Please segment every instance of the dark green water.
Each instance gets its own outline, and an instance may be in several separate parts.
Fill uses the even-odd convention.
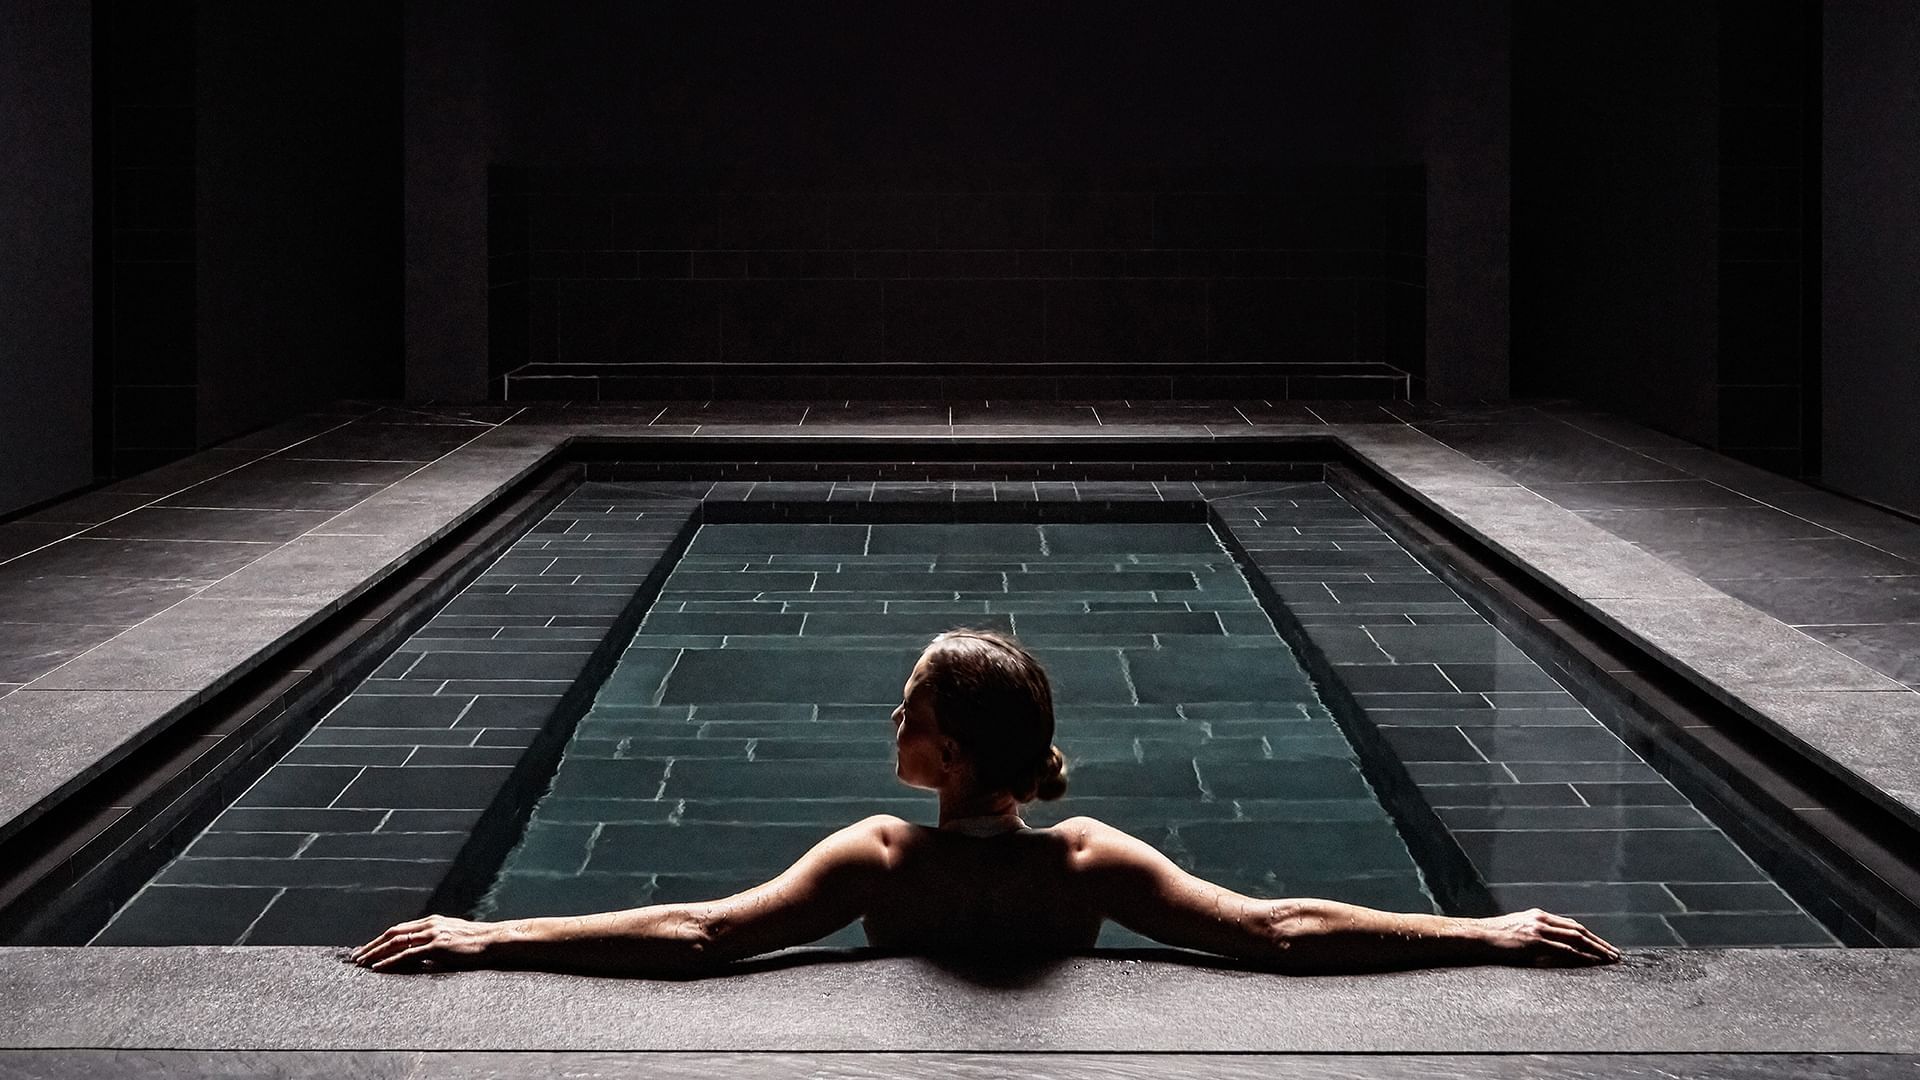
[[[935,800],[893,777],[891,713],[916,656],[934,633],[960,625],[1014,630],[1048,668],[1057,707],[1057,741],[1070,760],[1068,797],[1027,808],[1031,825],[1089,813],[1148,840],[1188,869],[1253,896],[1313,895],[1402,910],[1434,910],[1407,849],[1361,775],[1352,750],[1212,532],[1201,524],[807,525],[710,525],[701,530],[567,748],[552,785],[480,910],[493,917],[572,913],[721,896],[769,879],[835,828],[876,812],[932,824]],[[828,939],[829,944],[861,944],[857,926]],[[1109,926],[1102,944],[1138,943]]]

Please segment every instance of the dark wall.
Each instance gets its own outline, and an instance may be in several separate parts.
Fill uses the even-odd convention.
[[[1006,396],[1029,396],[1047,365],[1135,376],[1147,365],[1182,365],[1222,395],[1250,370],[1290,372],[1251,396],[1328,397],[1360,392],[1359,372],[1422,371],[1423,178],[1419,169],[1191,167],[985,168],[953,165],[924,169],[742,170],[496,170],[490,225],[493,254],[491,374],[496,379],[530,362],[543,367],[513,376],[520,396],[577,365],[654,364],[598,390],[627,397],[741,395],[785,396],[809,381],[795,366],[905,365],[917,375],[970,370]],[[711,365],[711,391],[685,392],[690,365]],[[910,397],[917,384],[904,376],[891,382]],[[1114,384],[1105,396],[1147,396]]]
[[[1920,514],[1920,350],[1920,178],[1920,12],[1907,0],[1851,0],[1826,6],[1823,138],[1823,440],[1824,480],[1842,490]]]
[[[198,4],[197,163],[198,442],[203,446],[341,397],[398,397],[401,392],[401,21],[398,5],[376,0],[265,4],[224,0]]]
[[[956,166],[985,162],[1148,164],[1407,161],[1416,157],[1408,98],[1414,73],[1407,0],[1325,4],[1283,4],[1238,0],[1197,8],[1155,0],[1117,0],[1093,6],[1069,0],[990,0],[962,5],[901,4],[887,0],[855,0],[827,5],[769,3],[764,0],[674,0],[644,4],[597,0],[569,5],[565,19],[531,0],[510,0],[501,102],[508,124],[499,160],[509,164],[855,164]]]
[[[1722,6],[1719,48],[1719,207],[1718,450],[1790,476],[1818,473],[1818,176],[1820,11],[1807,0],[1745,0]]]
[[[1717,440],[1718,258],[1718,11],[1710,4],[1669,4],[1648,0],[1577,0],[1564,3],[1515,5],[1513,16],[1513,390],[1520,396],[1575,397],[1709,446]]]
[[[59,0],[16,0],[0,5],[0,159],[7,163],[6,195],[0,203],[0,293],[6,303],[0,311],[0,514],[85,484],[92,478],[93,222],[92,213],[90,5]]]
[[[109,238],[110,264],[95,299],[101,313],[97,357],[96,471],[104,477],[133,474],[191,453],[197,446],[198,379],[196,296],[196,21],[194,0],[99,0],[95,28],[100,66],[94,88],[106,104],[95,132],[96,167],[105,174],[96,227]]]
[[[911,191],[976,191],[982,169],[1005,165],[1092,170],[1160,167],[1287,170],[1304,165],[1418,167],[1423,118],[1416,106],[1422,76],[1411,4],[1401,0],[1335,5],[1217,4],[1199,11],[1158,1],[1100,5],[998,2],[946,8],[867,1],[824,7],[747,2],[578,5],[563,20],[524,0],[502,0],[496,29],[484,28],[492,4],[408,6],[409,394],[468,394],[476,377],[473,312],[485,302],[487,283],[467,260],[486,240],[485,219],[474,211],[489,162],[533,173],[572,165],[650,170],[672,187],[714,167],[794,177],[788,186],[815,191],[880,189],[875,178],[903,168],[916,174]],[[517,302],[529,278],[494,276],[495,297],[513,297],[515,310],[495,321],[496,341],[559,347],[535,295],[526,315]],[[1404,319],[1376,304],[1347,276],[1348,358],[1374,348],[1370,332],[1407,340]],[[1250,248],[1270,247],[1272,229],[1253,210],[1243,224]],[[1206,346],[1154,350],[1146,359],[1179,361],[1206,356]],[[1424,281],[1423,265],[1375,275],[1381,281]],[[1091,305],[1125,310],[1135,282]],[[809,249],[754,240],[731,250]],[[1210,318],[1203,299],[1191,314],[1196,329]],[[1280,337],[1263,354],[1283,357],[1290,343]],[[1204,269],[1175,275],[1193,282],[1213,279]],[[493,362],[496,372],[518,361],[518,350]],[[1130,247],[1102,235],[1094,249]],[[1425,345],[1413,331],[1414,369]],[[617,337],[616,326],[583,337]],[[1145,231],[1136,246],[1156,246]]]
[[[487,395],[488,306],[488,240],[487,169],[508,146],[497,130],[498,73],[507,50],[519,47],[508,33],[501,0],[415,0],[404,5],[403,46],[404,320],[405,396],[412,401],[481,401]],[[549,76],[569,84],[578,73],[561,71]]]
[[[1445,4],[1423,4],[1418,11],[1419,60],[1424,71],[1418,105],[1426,179],[1424,366],[1430,398],[1443,403],[1506,398],[1510,390],[1511,283],[1512,5],[1508,0],[1452,0]]]

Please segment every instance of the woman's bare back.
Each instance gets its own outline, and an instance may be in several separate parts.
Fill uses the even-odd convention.
[[[877,898],[862,920],[869,943],[882,948],[935,952],[953,949],[1056,952],[1093,947],[1103,917],[1076,877],[1073,857],[1081,839],[1077,821],[1050,828],[1029,828],[984,838],[898,821],[885,828],[894,859]]]

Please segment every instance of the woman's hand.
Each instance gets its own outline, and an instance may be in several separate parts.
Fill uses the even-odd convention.
[[[477,966],[489,950],[498,946],[506,937],[505,924],[470,921],[438,915],[395,925],[351,953],[349,958],[358,965],[380,971],[429,970]]]
[[[1573,919],[1549,913],[1539,908],[1532,908],[1524,911],[1474,920],[1491,948],[1496,962],[1529,966],[1572,966],[1614,963],[1622,959],[1621,951]]]

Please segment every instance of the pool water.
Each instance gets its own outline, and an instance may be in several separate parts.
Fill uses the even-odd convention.
[[[1031,825],[1087,813],[1142,837],[1191,871],[1253,896],[1313,895],[1397,910],[1436,910],[1407,846],[1363,777],[1355,753],[1211,529],[1202,524],[749,524],[703,526],[574,734],[549,789],[477,913],[499,919],[721,897],[772,877],[830,831],[875,812],[932,825],[937,803],[894,777],[891,714],[915,658],[934,633],[962,625],[1014,631],[1047,667],[1056,698],[1057,742],[1070,762],[1067,799],[1028,807]],[[1109,925],[1101,944],[1139,944],[1142,939]],[[857,925],[825,940],[838,946],[865,942]]]

